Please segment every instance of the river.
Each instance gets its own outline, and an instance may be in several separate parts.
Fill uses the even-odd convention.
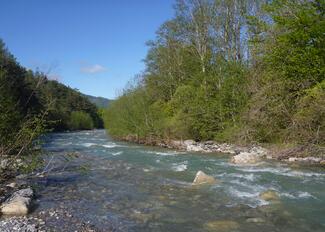
[[[229,162],[229,154],[204,154],[183,152],[114,141],[102,130],[67,133],[54,133],[46,137],[43,147],[47,151],[50,163],[47,168],[50,172],[48,176],[34,183],[37,193],[37,207],[31,215],[61,207],[69,210],[75,219],[91,223],[96,228],[101,231],[241,231],[253,232],[284,231],[288,232],[311,231],[325,231],[325,174],[321,169],[291,166],[277,162],[268,162],[255,166],[237,166]],[[215,185],[196,187],[190,185],[199,169],[219,180]],[[278,192],[280,199],[275,202],[264,201],[258,196],[263,192],[271,189]],[[75,229],[70,220],[61,219],[62,231]],[[52,229],[59,228],[58,222],[47,221],[47,226]],[[63,158],[62,154],[72,152],[72,158]]]

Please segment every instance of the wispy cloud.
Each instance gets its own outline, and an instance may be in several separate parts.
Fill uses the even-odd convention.
[[[93,64],[95,65],[85,65],[80,68],[80,70],[82,73],[86,73],[93,74],[103,72],[107,70],[104,66],[97,64]]]

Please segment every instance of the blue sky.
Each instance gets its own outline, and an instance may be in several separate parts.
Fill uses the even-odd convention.
[[[23,66],[34,70],[37,68],[63,83],[79,90],[84,93],[102,97],[114,98],[127,82],[145,68],[142,61],[145,57],[147,52],[146,41],[155,38],[155,32],[162,23],[173,16],[173,0],[0,0],[0,36],[4,41],[9,49]]]

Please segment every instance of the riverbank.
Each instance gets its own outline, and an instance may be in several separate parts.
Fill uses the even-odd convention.
[[[313,165],[325,167],[325,147],[321,147],[314,145],[274,145],[276,144],[258,145],[254,144],[248,145],[239,145],[224,143],[219,143],[215,141],[205,141],[199,142],[192,140],[171,140],[155,139],[151,138],[147,139],[140,139],[135,136],[127,136],[122,138],[115,138],[118,140],[152,146],[156,146],[183,151],[191,152],[214,153],[225,153],[232,156],[232,162],[239,164],[253,164],[265,159],[283,161],[281,162],[295,163],[305,165]]]
[[[14,232],[12,231],[20,232],[47,232],[49,227],[53,228],[50,231],[72,231],[93,232],[100,231],[88,221],[82,221],[80,220],[68,211],[69,209],[62,207],[58,209],[54,209],[47,211],[42,211],[36,215],[30,216],[20,216],[8,217],[0,219],[0,232]],[[106,231],[112,231],[111,229]]]
[[[70,207],[65,206],[62,202],[58,201],[53,207],[46,210],[37,210],[40,205],[41,198],[40,194],[41,190],[38,183],[47,183],[52,173],[34,172],[27,174],[17,174],[16,176],[11,173],[7,178],[2,178],[0,184],[0,232],[10,232],[14,231],[21,232],[43,232],[51,230],[52,231],[76,231],[93,232],[98,231],[90,221],[85,221],[78,219],[72,211]],[[60,163],[61,167],[66,164]],[[68,155],[63,155],[67,158],[68,158]]]
[[[26,231],[33,232],[40,231],[40,221],[35,218],[28,218],[26,217],[32,209],[34,205],[34,192],[30,185],[27,182],[24,175],[18,175],[18,176],[5,179],[2,179],[0,185],[0,218],[1,216],[0,225],[0,231],[6,232],[15,231]]]

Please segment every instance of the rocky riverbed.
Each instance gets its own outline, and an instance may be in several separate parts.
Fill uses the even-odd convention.
[[[58,231],[74,231],[89,232],[93,232],[100,231],[88,221],[81,221],[76,218],[68,212],[69,209],[61,207],[57,209],[50,209],[46,211],[42,211],[35,215],[29,216],[18,216],[3,218],[0,221],[0,232],[35,232]],[[109,228],[108,227],[106,231],[114,231]]]
[[[277,147],[267,148],[257,145],[243,146],[232,144],[222,143],[218,143],[214,141],[205,141],[199,142],[192,140],[183,140],[185,141],[177,140],[140,140],[131,136],[122,139],[126,141],[139,143],[141,144],[158,146],[166,148],[190,152],[213,153],[222,153],[231,155],[231,162],[238,164],[255,164],[260,162],[264,159],[275,160],[306,165],[312,165],[325,166],[325,147],[307,146],[296,146],[289,148],[284,148],[280,149]]]
[[[34,192],[31,207],[27,216],[13,217],[1,216],[0,221],[0,231],[152,231],[208,231],[216,231],[269,232],[274,231],[301,232],[305,231],[322,232],[325,228],[324,214],[325,202],[324,188],[325,184],[325,172],[319,167],[302,167],[269,159],[267,150],[257,147],[239,149],[229,145],[220,146],[208,141],[208,147],[224,152],[213,152],[192,141],[187,141],[182,149],[171,148],[167,149],[113,141],[102,131],[85,132],[54,134],[45,139],[44,149],[50,153],[46,158],[47,164],[43,173],[18,177],[2,185],[6,191],[0,202],[8,201],[14,193],[23,189],[33,188]]]
[[[33,212],[41,203],[39,196],[34,195],[34,191],[32,189],[27,183],[32,183],[35,181],[35,176],[29,176],[29,178],[26,175],[25,178],[10,179],[11,183],[3,183],[0,187],[1,194],[0,207],[0,232],[11,232],[15,231],[20,232],[26,232],[59,231],[81,231],[88,232],[99,231],[88,221],[84,221],[80,220],[71,213],[71,209],[58,202],[56,206],[43,211]],[[40,178],[45,179],[48,177],[44,176],[38,177],[41,182]],[[34,180],[29,179],[30,177]]]

